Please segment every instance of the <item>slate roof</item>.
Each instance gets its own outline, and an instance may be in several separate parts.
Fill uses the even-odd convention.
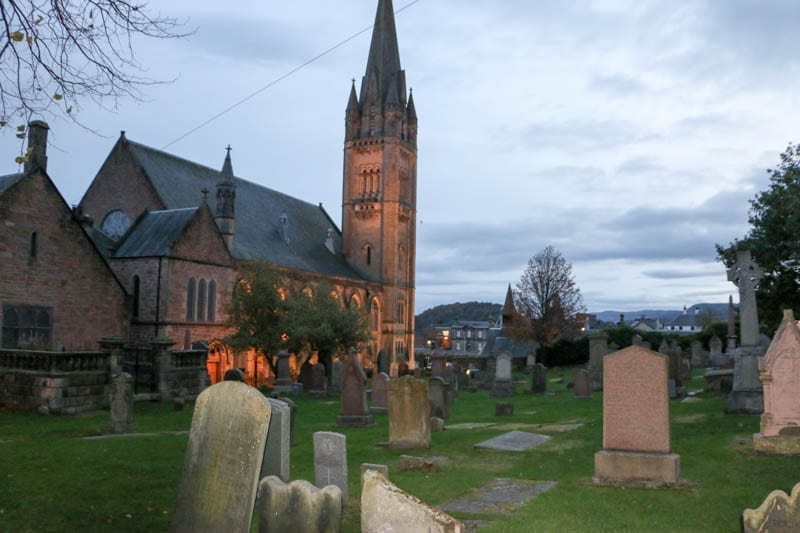
[[[468,321],[460,320],[453,323],[450,327],[452,329],[457,329],[469,327],[476,329],[489,329],[489,321]]]
[[[0,193],[2,193],[9,189],[23,178],[26,175],[23,173],[15,173],[17,174],[12,174],[0,176]]]
[[[146,212],[134,223],[130,230],[122,240],[121,244],[114,254],[114,258],[153,257],[161,257],[168,256],[173,246],[197,212],[198,208],[186,208],[173,210]]]
[[[233,178],[236,188],[235,211],[235,234],[232,254],[235,259],[264,261],[285,268],[359,280],[364,279],[345,260],[341,253],[331,253],[324,244],[331,229],[335,250],[342,250],[342,233],[321,206],[309,203],[240,178]],[[209,191],[206,201],[213,214],[216,208],[215,187],[221,178],[221,172],[138,143],[125,139],[131,153],[149,179],[158,195],[168,210],[198,207],[203,188]],[[288,241],[283,237],[280,218],[284,212],[288,218],[286,233]],[[141,251],[139,243],[135,248]]]
[[[703,320],[710,318],[715,321],[726,321],[728,313],[728,304],[696,304],[688,308],[685,313],[681,314],[668,324],[671,326],[699,326]]]
[[[478,355],[478,357],[483,358],[495,357],[503,352],[508,352],[514,358],[525,358],[530,354],[534,354],[538,348],[539,344],[532,341],[520,342],[504,336],[504,332],[499,329],[491,329],[488,334],[487,341],[484,347]]]

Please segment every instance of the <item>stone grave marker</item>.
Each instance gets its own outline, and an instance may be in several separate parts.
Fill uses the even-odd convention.
[[[388,382],[390,378],[387,373],[380,372],[373,376],[372,381],[372,404],[370,408],[371,412],[377,414],[386,414],[388,411]]]
[[[423,532],[464,533],[466,530],[463,524],[440,510],[429,506],[417,498],[401,490],[376,471],[366,470],[362,476],[361,511],[361,532],[366,533],[383,533],[392,531],[403,532]]]
[[[276,367],[276,383],[274,388],[274,392],[283,393],[291,393],[293,382],[291,376],[289,363],[290,355],[287,350],[280,350],[278,353],[278,361]]]
[[[521,431],[515,430],[477,444],[476,443],[475,448],[520,452],[525,451],[543,444],[551,439],[550,436]]]
[[[363,477],[365,471],[370,470],[376,471],[384,477],[384,478],[389,479],[389,469],[387,465],[378,464],[370,463],[361,463],[360,468],[361,476]]]
[[[760,374],[764,392],[764,412],[761,417],[760,432],[754,435],[754,447],[757,452],[771,454],[800,454],[800,329],[791,310],[784,310],[783,320],[766,355],[759,360]]]
[[[326,369],[324,363],[318,363],[312,366],[311,371],[311,383],[309,391],[310,397],[319,398],[327,397],[327,388]]]
[[[676,484],[679,479],[679,455],[670,453],[670,440],[669,411],[667,385],[667,359],[664,355],[638,347],[632,346],[605,358],[603,409],[603,449],[595,454],[595,482],[603,484],[648,484],[663,485]]]
[[[448,391],[447,403],[452,404],[454,398],[458,396],[459,388],[458,384],[456,367],[451,363],[447,363],[442,377],[448,385],[447,393]]]
[[[310,356],[302,365],[300,369],[299,381],[303,384],[303,389],[307,391],[311,390],[312,386],[313,376],[313,366],[310,361]]]
[[[547,388],[546,367],[540,363],[536,363],[532,368],[531,374],[532,378],[531,392],[534,394],[542,394],[546,392]]]
[[[743,528],[745,533],[791,533],[800,531],[800,483],[796,483],[789,495],[780,490],[772,491],[757,509],[746,509],[743,514]]]
[[[182,475],[170,531],[181,532],[210,531],[248,531],[250,527],[271,416],[271,405],[258,390],[241,382],[223,381],[203,391],[196,399]]]
[[[639,334],[635,334],[632,338],[632,345],[637,346],[641,346],[643,343],[643,339],[641,335]]]
[[[702,341],[695,341],[691,343],[691,363],[692,367],[699,368],[708,366],[708,353],[704,351]]]
[[[276,476],[268,476],[260,482],[258,498],[259,533],[338,533],[341,528],[342,498],[341,488],[332,484],[319,489],[305,480],[296,480],[287,484]]]
[[[389,447],[399,449],[426,449],[430,447],[431,438],[430,405],[428,395],[428,380],[416,380],[410,376],[388,380],[388,391]]]
[[[446,359],[444,355],[438,352],[430,355],[431,371],[431,377],[443,377],[446,365]]]
[[[328,389],[328,394],[332,396],[339,396],[341,393],[341,391],[342,362],[338,359],[334,359],[331,365],[331,374],[330,385]]]
[[[124,373],[113,375],[112,382],[110,408],[110,432],[118,434],[133,432],[133,420],[134,398],[133,390],[134,380],[130,374]]]
[[[709,340],[709,348],[710,350],[709,355],[711,367],[720,368],[724,367],[729,359],[730,358],[722,353],[722,340],[716,335]]]
[[[271,415],[261,471],[260,480],[269,476],[276,476],[286,483],[290,480],[290,457],[291,435],[291,407],[284,401],[273,398],[267,398],[271,408]]]
[[[589,372],[590,383],[593,391],[598,391],[602,390],[603,359],[608,353],[608,338],[605,332],[599,331],[589,333],[589,346],[590,356],[587,369]]]
[[[342,496],[341,495],[342,506],[346,506],[348,499],[348,481],[346,443],[346,435],[332,432],[321,431],[313,433],[315,477],[315,484],[319,489],[329,485],[334,485],[340,488]]]
[[[592,395],[592,389],[589,371],[582,369],[576,371],[574,382],[574,398],[579,399],[589,399]]]
[[[389,360],[387,352],[383,349],[381,349],[378,354],[377,359],[378,372],[387,373],[385,374],[390,374],[390,367]]]
[[[659,344],[658,351],[660,353],[668,356],[670,352],[670,348],[667,340],[666,339],[662,339],[661,343]]]
[[[512,357],[508,352],[504,352],[496,356],[495,367],[495,377],[493,391],[493,396],[500,397],[504,397],[513,395],[512,369]]]
[[[505,402],[495,402],[495,417],[509,416],[513,416],[514,412],[513,403]]]
[[[431,409],[431,416],[445,419],[449,418],[449,405],[447,399],[449,386],[442,377],[434,377],[429,380],[428,392]]]
[[[337,426],[342,427],[365,427],[374,425],[374,417],[368,410],[366,395],[366,376],[359,360],[356,350],[351,348],[350,352],[343,363],[341,387],[341,414],[337,419]]]

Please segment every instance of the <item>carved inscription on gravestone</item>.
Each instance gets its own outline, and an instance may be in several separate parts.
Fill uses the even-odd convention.
[[[664,453],[670,453],[670,437],[667,380],[667,357],[639,347],[632,347],[608,356],[604,359],[603,436],[603,447],[607,450],[625,450]]]
[[[348,495],[347,462],[346,447],[346,436],[338,433],[321,431],[313,434],[314,451],[315,485],[320,488],[330,485],[338,486],[342,492],[342,505],[346,506]]]

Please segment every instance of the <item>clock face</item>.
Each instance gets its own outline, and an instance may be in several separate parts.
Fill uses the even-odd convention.
[[[130,218],[121,210],[115,210],[108,213],[104,219],[101,226],[101,231],[114,240],[118,240],[127,231],[131,224]]]

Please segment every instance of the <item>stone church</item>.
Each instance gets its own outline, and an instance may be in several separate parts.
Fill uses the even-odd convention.
[[[227,333],[225,310],[244,267],[253,262],[271,265],[281,273],[288,293],[313,290],[318,282],[327,281],[343,304],[369,311],[373,340],[362,355],[366,364],[384,354],[390,362],[406,361],[413,367],[414,293],[416,237],[417,146],[417,116],[400,61],[392,0],[379,0],[366,69],[358,93],[353,82],[346,109],[342,211],[342,228],[338,228],[323,207],[281,193],[236,176],[229,148],[219,171],[131,140],[123,131],[77,208],[82,219],[95,221],[87,231],[130,297],[129,339],[142,344],[155,337],[170,337],[179,348],[208,345],[210,377],[214,383],[231,367],[244,367],[250,380],[263,376],[268,366],[257,361],[264,355],[233,353],[222,342]]]

